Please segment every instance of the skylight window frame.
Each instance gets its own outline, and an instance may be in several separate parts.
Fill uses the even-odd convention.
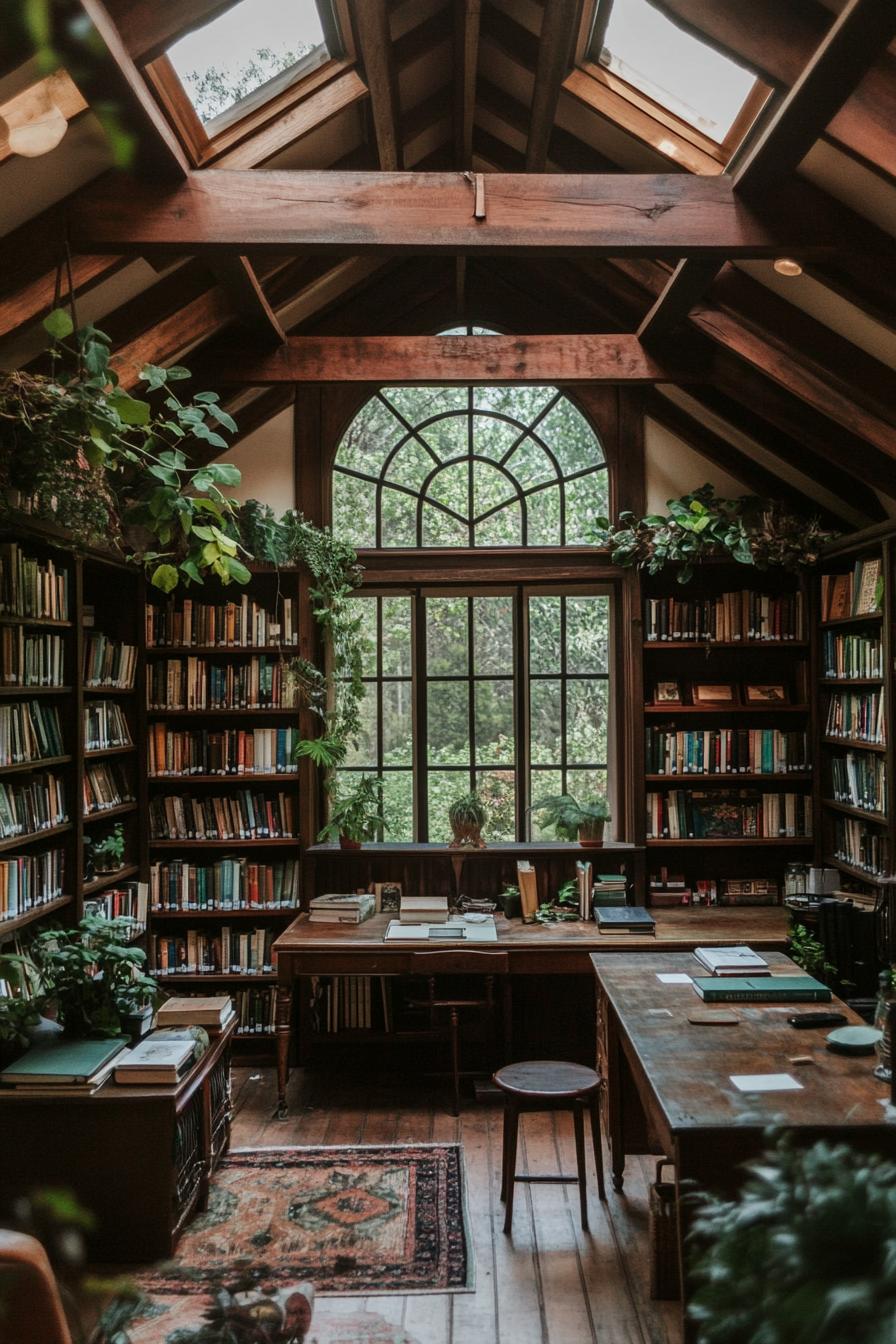
[[[704,133],[678,114],[617,74],[596,62],[591,54],[598,39],[602,44],[608,27],[614,0],[594,0],[591,22],[586,21],[587,9],[579,31],[577,66],[610,93],[626,100],[638,113],[645,114],[657,123],[657,134],[635,134],[667,157],[696,171],[706,173],[720,171],[726,166],[758,117],[773,89],[757,76],[741,108],[723,140],[719,141]],[[700,166],[701,156],[707,156],[718,168],[706,163]],[[687,148],[698,151],[697,162]],[[706,40],[705,45],[714,51],[712,44]]]
[[[186,89],[167,54],[156,57],[144,67],[144,76],[195,167],[211,166],[218,159],[356,66],[356,55],[347,0],[316,0],[329,56],[308,65],[302,59],[297,65],[277,74],[207,124],[200,119]]]

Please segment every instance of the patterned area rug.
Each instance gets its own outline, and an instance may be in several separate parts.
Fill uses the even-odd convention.
[[[460,1145],[397,1145],[393,1146],[303,1147],[236,1150],[225,1158],[214,1178],[208,1211],[192,1221],[178,1245],[177,1257],[137,1276],[140,1285],[153,1299],[204,1293],[215,1280],[251,1273],[259,1284],[279,1288],[308,1280],[319,1296],[471,1291],[474,1286]]]

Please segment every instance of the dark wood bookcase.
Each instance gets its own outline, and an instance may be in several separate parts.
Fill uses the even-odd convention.
[[[702,793],[711,805],[713,798],[745,791],[757,797],[761,810],[763,794],[792,793],[807,801],[801,805],[811,814],[812,772],[810,768],[781,770],[689,771],[660,769],[647,751],[650,729],[665,729],[672,733],[767,729],[806,734],[811,748],[810,604],[807,581],[779,571],[761,572],[753,568],[719,561],[700,565],[689,582],[681,585],[672,566],[653,576],[642,575],[643,623],[642,677],[644,690],[641,779],[645,796],[681,791],[688,800]],[[815,844],[811,835],[733,835],[721,836],[656,834],[651,829],[649,807],[645,807],[637,838],[645,844],[648,881],[662,870],[684,877],[685,889],[694,890],[697,882],[715,881],[720,898],[722,879],[766,879],[776,883],[781,898],[786,863],[810,859]],[[688,619],[657,629],[651,602],[701,603],[728,593],[748,592],[775,600],[784,598],[802,603],[800,626],[773,623],[762,638],[758,628],[751,637],[749,622],[739,632],[722,627],[722,638],[703,627],[694,632]],[[737,693],[730,704],[698,702],[695,685],[734,686]],[[782,701],[748,701],[746,686],[783,686],[785,697]],[[681,704],[664,702],[658,688],[661,683],[677,683]]]

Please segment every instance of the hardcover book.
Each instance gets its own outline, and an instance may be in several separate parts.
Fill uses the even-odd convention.
[[[810,976],[797,975],[793,976],[697,977],[693,980],[694,991],[707,1002],[829,1002],[833,996],[829,988]]]

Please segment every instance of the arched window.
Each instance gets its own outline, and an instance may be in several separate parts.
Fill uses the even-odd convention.
[[[339,787],[367,771],[383,778],[389,828],[385,840],[443,842],[449,838],[448,807],[454,798],[476,788],[489,808],[488,837],[494,841],[542,837],[529,808],[548,794],[571,792],[583,802],[610,791],[611,729],[611,596],[594,585],[558,583],[549,564],[540,584],[492,583],[487,574],[501,547],[560,547],[587,543],[590,520],[608,512],[608,469],[599,437],[571,400],[555,387],[388,387],[376,392],[354,417],[339,443],[334,462],[332,508],[334,532],[360,549],[481,548],[475,580],[445,585],[408,583],[377,586],[377,563],[373,556],[357,601],[369,641],[362,674],[365,687],[360,738],[340,769]],[[482,328],[463,328],[445,334],[485,334]]]
[[[606,462],[598,436],[570,399],[556,388],[516,385],[505,387],[391,387],[380,390],[364,405],[346,430],[336,454],[333,483],[333,524],[336,532],[359,548],[434,547],[560,546],[586,543],[589,521],[608,511]]]

